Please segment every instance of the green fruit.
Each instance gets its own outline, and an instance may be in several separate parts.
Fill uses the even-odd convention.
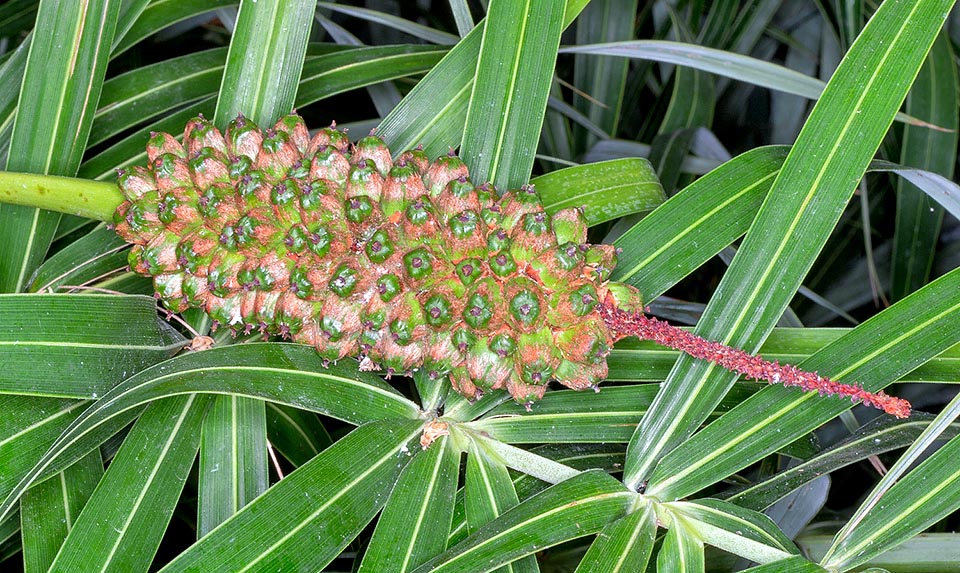
[[[623,308],[641,308],[638,292],[630,286],[606,282],[615,262],[615,250],[608,245],[585,245],[586,224],[578,208],[547,214],[532,186],[510,191],[500,200],[490,185],[473,186],[464,163],[452,152],[430,163],[420,150],[392,157],[382,140],[371,134],[352,146],[343,132],[328,127],[310,138],[301,118],[290,114],[266,131],[240,116],[223,133],[202,117],[190,121],[181,144],[168,134],[153,134],[147,146],[148,165],[126,170],[117,181],[126,199],[113,218],[119,235],[134,246],[129,261],[134,271],[154,277],[157,294],[174,312],[195,306],[206,310],[219,326],[241,333],[260,331],[316,347],[324,359],[363,358],[365,368],[379,366],[400,373],[423,367],[431,377],[447,377],[455,389],[472,399],[483,391],[504,388],[524,403],[540,398],[551,378],[576,389],[595,386],[606,373],[606,358],[612,339],[596,308],[608,296]]]

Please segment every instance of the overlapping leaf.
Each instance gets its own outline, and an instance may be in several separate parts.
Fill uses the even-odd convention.
[[[421,422],[412,420],[388,419],[361,426],[281,481],[211,533],[200,540],[161,570],[165,572],[221,569],[239,572],[282,569],[293,563],[306,570],[320,570],[344,548],[376,514],[387,500],[387,495],[409,459],[413,441],[420,434]]]
[[[61,548],[50,571],[65,572],[87,569],[140,571],[148,568],[167,526],[196,455],[200,425],[208,403],[208,396],[189,395],[159,401],[151,405],[135,424]]]
[[[710,301],[697,330],[704,337],[753,351],[776,323],[833,228],[845,204],[870,161],[937,33],[951,1],[947,0],[920,0],[900,4],[886,3],[877,11],[834,75],[811,114],[778,175],[765,202],[731,266]],[[659,459],[691,435],[733,381],[733,376],[712,365],[699,364],[681,357],[651,408],[653,415],[645,416],[634,438],[625,478],[632,487],[648,477]]]
[[[0,295],[0,313],[4,318],[0,323],[0,360],[4,365],[0,378],[0,391],[53,397],[98,398],[114,386],[139,371],[172,356],[186,344],[185,338],[157,318],[155,300],[149,297],[122,297],[98,294],[84,295]],[[117,321],[113,329],[102,333],[92,327],[108,316]]]

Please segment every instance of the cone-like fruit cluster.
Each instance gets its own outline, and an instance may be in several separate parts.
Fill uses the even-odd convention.
[[[597,306],[605,300],[621,308],[640,310],[640,297],[634,288],[607,280],[616,260],[612,245],[586,245],[586,223],[577,208],[547,214],[532,187],[507,192],[501,199],[489,185],[474,186],[462,161],[452,153],[432,162],[418,149],[392,157],[383,141],[371,134],[352,145],[344,133],[330,126],[311,138],[300,116],[288,115],[265,131],[240,116],[223,133],[202,117],[187,124],[182,145],[167,133],[154,134],[147,147],[148,165],[122,171],[118,183],[126,199],[115,212],[116,233],[134,245],[128,260],[133,271],[154,277],[157,294],[172,311],[201,307],[220,325],[242,334],[257,330],[314,346],[329,361],[356,355],[365,367],[405,373],[423,367],[433,377],[447,376],[457,390],[471,399],[486,390],[504,388],[524,404],[541,397],[550,379],[576,389],[593,387],[606,376],[611,337]]]

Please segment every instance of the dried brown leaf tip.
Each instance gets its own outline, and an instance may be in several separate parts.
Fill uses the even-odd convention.
[[[573,389],[595,388],[606,376],[609,346],[622,335],[598,302],[605,300],[626,311],[642,310],[640,295],[632,286],[608,281],[617,259],[614,247],[586,243],[586,222],[579,208],[549,214],[530,185],[499,196],[490,185],[474,185],[464,164],[453,152],[430,161],[420,149],[393,156],[381,138],[371,134],[354,143],[333,126],[320,130],[311,138],[301,117],[290,114],[265,131],[240,115],[223,133],[202,117],[188,122],[182,144],[169,134],[153,134],[147,146],[148,165],[126,170],[117,181],[126,199],[115,212],[116,233],[134,245],[128,260],[133,271],[153,277],[158,296],[175,313],[191,307],[203,308],[218,325],[239,333],[261,332],[312,345],[327,361],[358,356],[364,368],[406,373],[423,367],[433,378],[444,378],[471,400],[487,390],[507,389],[516,400],[527,405],[541,397],[551,379]]]
[[[450,434],[449,425],[445,422],[438,420],[431,420],[425,424],[421,435],[420,442],[422,448],[427,449],[431,444],[442,436],[446,436]]]

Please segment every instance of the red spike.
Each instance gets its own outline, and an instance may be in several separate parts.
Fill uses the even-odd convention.
[[[839,383],[814,373],[804,371],[792,365],[781,365],[776,361],[770,362],[756,355],[712,341],[639,312],[630,313],[606,304],[599,304],[598,309],[605,323],[613,334],[613,341],[630,336],[636,336],[643,340],[651,340],[659,344],[685,353],[693,357],[711,362],[750,378],[791,386],[797,386],[806,391],[815,390],[822,394],[846,396],[900,418],[908,417],[912,408],[908,401],[887,395],[883,392],[870,393],[857,385]]]

